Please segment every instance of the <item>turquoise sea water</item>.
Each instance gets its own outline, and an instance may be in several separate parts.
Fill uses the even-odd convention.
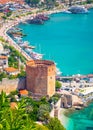
[[[63,75],[67,75],[78,74],[78,73],[82,74],[86,74],[93,73],[93,9],[88,10],[90,11],[89,14],[62,14],[64,13],[53,14],[50,16],[50,20],[44,23],[46,24],[42,25],[24,24],[20,24],[19,27],[23,29],[24,33],[28,35],[22,39],[27,40],[31,43],[31,44],[36,46],[37,47],[34,51],[45,54],[44,55],[44,59],[48,59],[53,60],[57,63],[58,68],[63,72]]]
[[[24,40],[28,40],[31,44],[31,45],[35,45],[37,47],[34,51],[45,54],[44,57],[44,59],[48,59],[53,60],[57,63],[57,65],[63,73],[65,75],[70,75],[80,73],[80,74],[84,74],[93,73],[93,9],[88,10],[90,11],[89,14],[65,14],[61,13],[57,14],[54,14],[49,17],[51,17],[49,21],[45,22],[45,24],[43,25],[36,25],[24,24],[20,24],[19,27],[22,28],[24,33],[28,35],[22,39]],[[91,103],[88,107],[80,111],[76,111],[69,116],[71,118],[66,126],[66,130],[93,130],[93,103]],[[92,119],[91,117],[92,114]]]
[[[89,104],[89,106],[81,110],[78,110],[73,113],[70,115],[68,116],[72,119],[69,120],[67,125],[66,126],[66,130],[93,130],[93,102]]]

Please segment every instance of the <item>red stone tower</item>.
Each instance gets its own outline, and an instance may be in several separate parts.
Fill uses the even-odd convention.
[[[46,60],[30,60],[32,61],[28,61],[26,65],[26,84],[27,90],[31,91],[35,96],[39,96],[40,97],[45,96],[49,96],[49,97],[53,95],[55,92],[55,75],[56,67],[54,63],[54,62]]]

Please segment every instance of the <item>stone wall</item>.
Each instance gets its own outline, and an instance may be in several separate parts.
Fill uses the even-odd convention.
[[[16,90],[17,89],[25,89],[26,79],[25,78],[15,79],[10,80],[10,79],[5,78],[1,81],[0,82],[0,93],[3,89],[4,92],[9,93],[12,91]]]
[[[64,94],[61,98],[61,107],[66,108],[73,106],[72,105],[72,95],[68,94]]]

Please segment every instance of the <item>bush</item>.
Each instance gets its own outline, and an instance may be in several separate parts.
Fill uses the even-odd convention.
[[[57,80],[56,83],[56,90],[59,90],[61,87],[62,86],[60,82]]]
[[[50,130],[66,130],[59,120],[56,118],[50,118],[49,122],[47,126],[49,129]]]

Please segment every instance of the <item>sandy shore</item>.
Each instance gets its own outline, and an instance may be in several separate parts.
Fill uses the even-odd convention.
[[[74,126],[73,121],[72,119],[64,115],[64,113],[69,109],[60,108],[60,109],[59,113],[58,118],[61,122],[62,124],[66,129],[67,130],[73,130]],[[70,122],[70,126],[69,124]]]

